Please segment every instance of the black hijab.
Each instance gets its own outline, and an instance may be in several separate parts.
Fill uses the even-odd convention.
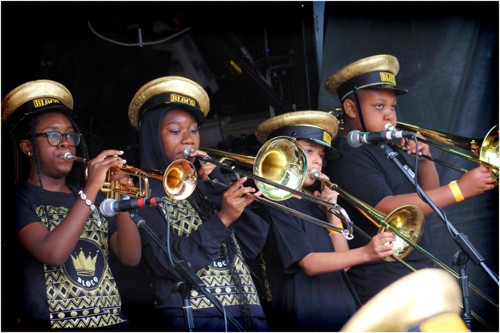
[[[139,141],[140,161],[140,165],[145,168],[160,170],[165,170],[170,163],[165,155],[160,133],[161,127],[161,121],[166,113],[176,107],[171,106],[169,107],[160,107],[147,111],[143,116],[139,125]]]

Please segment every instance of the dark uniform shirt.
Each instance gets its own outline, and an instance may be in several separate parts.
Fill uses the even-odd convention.
[[[343,190],[373,208],[384,198],[388,196],[412,193],[416,192],[415,187],[402,172],[396,164],[387,157],[386,153],[375,144],[366,144],[356,148],[349,146],[344,137],[337,137],[338,148],[342,154],[342,158],[334,161],[330,166],[327,173],[331,180]],[[387,262],[385,259],[360,265],[354,266],[347,272],[363,304],[377,293],[398,279],[412,272],[409,268],[398,262]],[[339,204],[345,208],[354,224],[372,237],[378,232],[377,226],[363,215],[340,195]],[[417,269],[432,266],[430,260],[420,252],[414,249],[403,260]],[[432,236],[430,227],[424,225],[424,230],[418,245],[427,250],[431,251]],[[354,232],[354,238],[349,243],[350,248],[362,247],[370,241],[358,233]],[[414,167],[414,162],[410,161],[405,154],[400,154],[401,161],[410,168]]]
[[[221,222],[217,214],[221,198],[221,190],[207,191],[203,182],[199,179],[195,191],[188,199],[178,200],[166,198],[167,204],[163,203],[155,207],[144,208],[140,212],[146,223],[166,247],[162,248],[144,232],[142,238],[145,258],[154,271],[156,307],[161,310],[166,324],[170,329],[181,330],[188,329],[184,325],[183,295],[174,288],[177,283],[186,280],[184,273],[171,259],[169,252],[176,258],[186,261],[192,269],[192,274],[196,274],[206,291],[220,302],[226,312],[238,320],[242,324],[243,311],[242,304],[246,304],[253,321],[252,330],[260,331],[267,330],[264,313],[260,303],[259,296],[245,258],[254,258],[261,252],[268,230],[268,224],[248,209],[228,228]],[[222,313],[201,290],[194,288],[189,290],[189,300],[193,313],[195,330],[213,331],[224,329],[227,320]],[[152,180],[153,196],[161,195],[158,181]],[[217,177],[220,173],[214,171],[210,176]]]
[[[331,237],[326,228],[311,222],[302,219],[280,209],[272,207],[266,208],[261,211],[271,227],[267,243],[264,251],[269,283],[272,294],[272,301],[271,312],[268,316],[272,330],[299,331],[338,331],[353,314],[358,307],[343,270],[312,276],[307,275],[298,264],[299,260],[313,252],[335,252]],[[278,203],[292,209],[327,222],[324,209],[305,199],[291,198]]]
[[[59,266],[53,266],[42,263],[26,253],[22,253],[19,257],[23,262],[24,294],[24,314],[23,319],[27,322],[37,322],[41,325],[50,323],[50,328],[63,328],[67,329],[86,328],[96,328],[125,323],[121,310],[121,298],[114,277],[108,264],[109,249],[108,244],[108,238],[116,229],[114,218],[105,218],[101,215],[98,222],[96,210],[90,215],[77,244],[64,264]],[[42,223],[48,230],[52,230],[63,221],[75,200],[81,200],[78,194],[78,188],[70,187],[74,193],[70,194],[43,190],[43,202],[39,187],[26,183],[19,186],[16,195],[15,220],[17,232],[30,223]],[[96,204],[98,206],[103,197],[99,195]],[[44,212],[44,203],[48,213],[48,221]]]

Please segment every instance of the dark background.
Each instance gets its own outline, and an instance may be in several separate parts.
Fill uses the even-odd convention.
[[[324,89],[324,83],[330,75],[344,66],[363,57],[385,53],[395,55],[400,62],[399,84],[411,92],[398,100],[398,120],[468,138],[483,138],[492,126],[498,123],[498,2],[170,2],[5,2],[1,4],[1,96],[23,83],[37,79],[51,79],[61,82],[72,92],[79,123],[92,156],[106,148],[119,148],[125,151],[127,161],[134,166],[138,160],[137,133],[128,122],[128,106],[135,92],[148,81],[167,75],[184,75],[204,84],[210,96],[211,107],[207,122],[202,129],[202,143],[237,153],[254,154],[260,147],[252,133],[257,124],[273,115],[296,110],[332,110],[339,106],[337,99]],[[498,189],[444,209],[450,221],[467,236],[484,259],[483,264],[498,273]],[[147,280],[135,270],[126,269],[113,262],[124,301],[124,310],[133,320],[133,330],[155,330],[155,323],[148,297],[150,291]],[[5,232],[9,214],[12,167],[9,157],[2,155],[2,331],[12,327],[12,311],[17,299],[5,296],[18,277],[9,273],[15,261],[10,241]],[[491,301],[486,301],[470,290],[471,307],[486,323],[473,322],[473,331],[498,331],[498,304],[498,287],[479,264],[470,261],[467,266],[468,279]],[[425,220],[434,232],[434,247],[430,251],[450,267],[458,248],[440,220],[433,216]],[[437,150],[432,155],[465,168],[474,168],[476,164]],[[438,166],[442,185],[460,177],[460,172]],[[9,145],[2,131],[2,152]]]
[[[93,154],[105,147],[125,148],[128,162],[136,160],[137,134],[129,124],[127,113],[129,104],[136,91],[144,84],[159,77],[169,75],[186,75],[206,86],[210,96],[211,107],[206,128],[217,127],[228,122],[244,123],[248,119],[254,120],[267,118],[270,106],[274,105],[278,113],[287,112],[295,108],[316,108],[317,98],[305,100],[309,93],[305,78],[306,63],[315,59],[304,59],[312,34],[312,10],[310,4],[303,6],[299,3],[285,3],[157,2],[10,2],[2,4],[2,95],[26,81],[42,78],[60,81],[72,92],[82,128]],[[274,90],[262,78],[271,67],[280,67],[273,72]],[[196,59],[188,68],[181,63],[199,53],[203,59]],[[169,45],[184,42],[180,51],[169,49]],[[228,64],[232,60],[243,70],[241,74]],[[246,59],[241,47],[246,48],[253,61]],[[312,81],[317,89],[318,75],[316,70]],[[225,137],[220,137],[221,144],[230,145]],[[217,85],[206,85],[208,78]],[[251,139],[249,144],[256,145]]]

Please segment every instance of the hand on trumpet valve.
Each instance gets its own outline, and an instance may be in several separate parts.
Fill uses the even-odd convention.
[[[133,180],[129,173],[122,171],[119,169],[111,169],[110,172],[110,181],[114,181],[117,182],[122,185],[134,185]]]
[[[243,177],[239,179],[227,189],[223,196],[222,207],[218,214],[222,222],[227,226],[231,225],[241,214],[246,207],[255,200],[256,197],[260,197],[261,192],[252,187],[244,187],[243,185],[248,178],[247,177]]]
[[[113,171],[126,164],[126,160],[121,157],[124,152],[120,150],[113,150],[105,150],[100,153],[95,157],[88,161],[87,168],[88,179],[87,180],[87,185],[95,183],[100,188],[104,183],[106,179],[108,170],[113,169]],[[118,174],[115,176],[117,180],[125,177],[122,175]],[[125,181],[128,183],[128,180]]]

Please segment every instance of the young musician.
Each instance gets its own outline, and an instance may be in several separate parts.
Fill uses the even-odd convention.
[[[224,181],[219,168],[210,163],[200,163],[195,158],[208,155],[199,149],[200,143],[199,129],[209,112],[209,98],[204,89],[192,80],[177,76],[167,76],[150,81],[140,88],[132,99],[129,109],[129,121],[139,132],[141,167],[165,171],[174,161],[186,159],[186,150],[190,151],[189,161],[197,167],[197,179],[192,193],[185,198],[172,196],[162,180],[151,179],[152,196],[165,198],[159,205],[142,209],[139,213],[154,235],[145,232],[142,239],[144,256],[152,269],[156,300],[155,305],[161,312],[165,330],[180,331],[192,330],[203,331],[220,331],[244,329],[250,331],[267,331],[267,324],[249,268],[246,263],[246,258],[252,258],[259,254],[267,236],[268,226],[266,222],[246,208],[254,199],[253,195],[260,195],[253,187],[243,186],[246,176],[237,181],[227,189],[208,182],[209,178]],[[189,172],[189,165],[183,162],[181,171]],[[216,302],[223,308],[218,308]],[[228,317],[234,318],[234,323]]]
[[[396,79],[399,69],[399,62],[395,56],[382,54],[361,59],[346,66],[331,76],[326,83],[326,87],[329,92],[338,96],[342,104],[344,124],[335,146],[343,156],[331,164],[328,173],[334,182],[349,193],[387,215],[403,205],[411,205],[419,207],[427,217],[435,211],[417,194],[415,185],[408,179],[397,165],[377,143],[356,145],[348,141],[351,131],[372,132],[384,131],[387,124],[396,127],[398,119],[396,110],[399,95],[406,94],[406,90],[397,86]],[[410,172],[415,173],[415,161],[418,161],[417,178],[420,186],[437,206],[442,208],[494,189],[497,185],[489,168],[480,166],[467,172],[457,180],[441,186],[434,162],[428,159],[421,158],[415,160],[416,146],[415,140],[402,139],[395,142],[406,148],[408,153],[400,151],[397,158]],[[363,303],[398,279],[412,272],[407,266],[396,262],[377,261],[354,267],[349,271],[349,275]],[[354,209],[347,206],[346,208],[359,227],[371,235],[375,235],[379,228]],[[404,260],[416,269],[420,269],[433,266],[430,260],[419,251],[413,250]],[[420,238],[419,245],[428,251],[432,250],[432,237],[430,225],[426,225]],[[429,144],[418,141],[418,152],[430,156]],[[367,242],[362,237],[351,240],[350,246],[355,247],[364,246]]]
[[[84,187],[70,184],[68,179],[75,162],[64,157],[68,154],[89,158],[84,140],[73,118],[73,98],[68,89],[58,82],[47,80],[38,80],[25,83],[12,90],[2,101],[2,130],[12,133],[15,170],[28,170],[27,174],[18,174],[22,178],[15,191],[14,207],[10,207],[13,220],[4,219],[4,223],[11,223],[21,249],[19,253],[9,252],[9,256],[16,256],[22,269],[23,308],[17,323],[19,329],[32,331],[52,329],[74,330],[79,329],[118,330],[126,326],[127,320],[121,312],[121,297],[112,272],[108,264],[109,250],[113,251],[123,264],[131,266],[138,264],[141,256],[140,235],[134,222],[126,218],[117,223],[116,219],[103,217],[97,208],[103,198],[100,192],[108,170],[121,166],[126,162],[122,157],[123,151],[111,149],[105,150],[89,161],[86,167],[88,171]],[[127,185],[130,178],[121,172],[115,172],[111,179]]]
[[[374,237],[366,246],[351,250],[343,234],[311,222],[306,219],[278,207],[263,206],[261,211],[263,216],[270,225],[269,236],[264,249],[264,255],[272,300],[268,317],[271,330],[302,331],[338,331],[358,308],[359,304],[344,272],[352,266],[367,262],[377,261],[392,254],[395,237],[392,232],[384,232]],[[310,110],[285,113],[265,121],[256,128],[256,137],[262,143],[277,137],[284,136],[294,140],[303,148],[307,162],[307,172],[303,186],[303,190],[331,203],[337,203],[338,193],[326,186],[321,187],[320,181],[329,180],[327,175],[321,172],[325,160],[332,158],[336,155],[330,144],[337,134],[338,122],[334,116],[326,112]],[[288,208],[340,228],[345,228],[339,218],[328,211],[329,207],[320,205],[308,199],[296,195],[286,200],[277,202]],[[319,181],[314,177],[315,172],[319,173]]]

